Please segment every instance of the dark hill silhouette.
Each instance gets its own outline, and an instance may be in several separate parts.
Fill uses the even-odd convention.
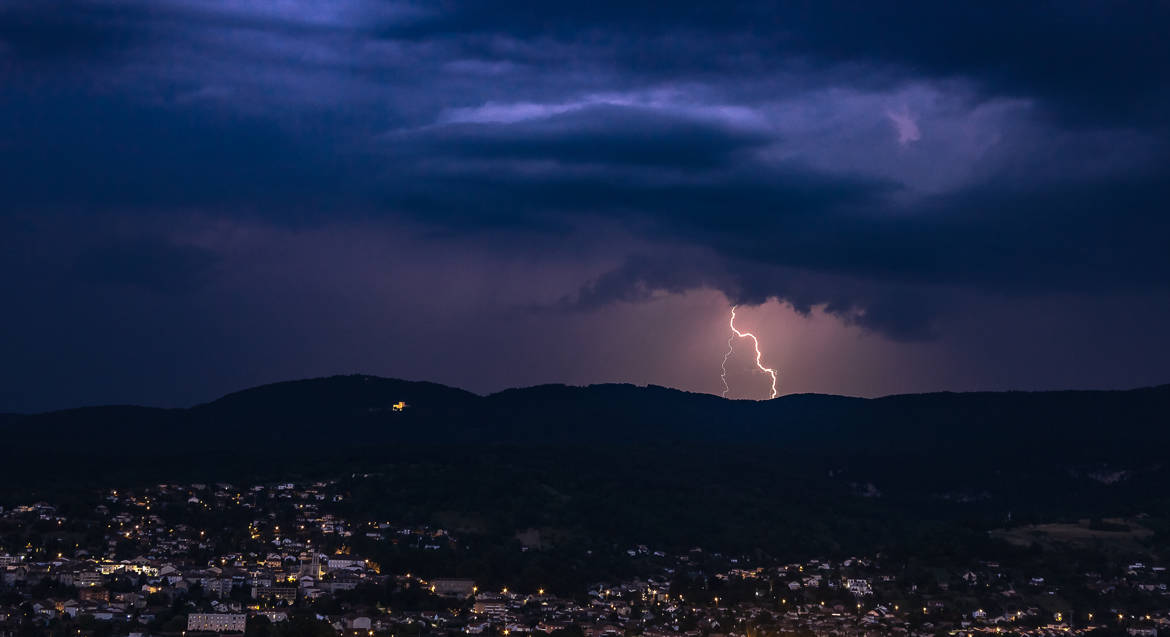
[[[140,454],[180,449],[189,452],[266,445],[271,452],[292,452],[302,448],[371,449],[379,445],[426,444],[614,445],[656,443],[682,443],[771,445],[805,453],[863,455],[922,454],[1066,456],[1084,458],[1147,454],[1169,441],[1170,385],[1123,391],[997,392],[902,395],[871,399],[812,394],[790,395],[767,401],[736,401],[660,387],[608,384],[583,387],[543,385],[482,396],[438,384],[353,375],[275,383],[245,390],[188,409],[162,409],[128,406],[91,407],[31,415],[6,415],[0,421],[9,457],[35,451],[45,455],[101,453]],[[400,414],[391,408],[399,400],[410,405]]]
[[[236,482],[336,478],[369,472],[361,507],[434,522],[450,511],[473,512],[501,537],[512,538],[518,529],[550,525],[584,535],[642,542],[653,537],[682,548],[706,543],[747,549],[845,551],[842,547],[919,547],[962,537],[961,546],[977,546],[1010,515],[1020,523],[1151,514],[1163,525],[1170,471],[1164,457],[1169,439],[1170,386],[1124,391],[940,393],[866,399],[816,394],[789,395],[768,401],[736,401],[660,387],[611,384],[580,387],[545,385],[481,396],[441,385],[356,375],[277,383],[234,393],[184,410],[110,406],[0,417],[0,506],[57,498],[87,489],[169,482]],[[1105,483],[1098,475],[1125,475],[1123,480]],[[399,400],[409,405],[403,413],[392,410]]]

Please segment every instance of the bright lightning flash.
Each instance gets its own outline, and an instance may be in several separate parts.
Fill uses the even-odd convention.
[[[724,388],[722,394],[725,398],[729,390],[729,386],[726,379],[727,370],[726,369],[726,363],[733,351],[733,339],[736,337],[733,335],[728,337],[728,346],[729,348],[723,359],[721,367],[721,380]]]
[[[723,359],[721,378],[724,388],[723,393],[724,397],[728,393],[729,387],[726,378],[726,364],[733,350],[733,338],[751,338],[756,353],[755,362],[759,370],[769,375],[771,379],[771,393],[769,398],[775,398],[777,394],[777,372],[773,369],[762,366],[762,355],[757,337],[749,332],[741,332],[735,327],[734,322],[736,315],[735,310],[737,306],[732,306],[729,324],[733,336],[728,339],[729,348]]]

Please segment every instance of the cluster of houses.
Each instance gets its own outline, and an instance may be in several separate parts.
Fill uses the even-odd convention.
[[[0,511],[0,637],[65,631],[69,634],[148,635],[240,634],[256,623],[280,624],[306,618],[341,635],[544,635],[596,637],[731,637],[784,632],[823,635],[942,635],[1011,634],[1035,636],[1075,635],[1105,628],[1138,637],[1170,636],[1170,578],[1162,566],[1132,561],[1110,573],[1086,572],[1072,582],[987,561],[938,573],[928,586],[907,577],[902,566],[880,556],[778,563],[756,556],[727,556],[696,548],[677,554],[643,545],[612,550],[640,575],[620,581],[594,583],[583,590],[513,590],[443,573],[402,573],[364,558],[351,547],[392,543],[421,552],[461,549],[461,541],[446,529],[406,525],[344,514],[347,493],[333,481],[305,484],[285,483],[239,487],[229,484],[160,485],[135,492],[105,491],[87,508],[38,502]],[[362,600],[359,590],[413,591],[433,601],[424,605]],[[1074,608],[1062,601],[1062,588],[1076,586],[1102,600],[1090,608]]]

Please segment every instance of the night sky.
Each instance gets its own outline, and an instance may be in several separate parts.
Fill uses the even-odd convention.
[[[741,304],[737,326],[759,334],[765,363],[780,370],[780,393],[819,392],[869,396],[933,390],[1123,388],[1170,382],[1170,3],[809,2],[771,3],[487,2],[110,0],[85,3],[3,0],[0,14],[0,411],[34,411],[102,403],[185,406],[254,384],[354,372],[441,382],[480,392],[541,383],[636,382],[718,393],[730,304]],[[754,374],[746,343],[728,361],[732,397],[766,397],[767,379]]]

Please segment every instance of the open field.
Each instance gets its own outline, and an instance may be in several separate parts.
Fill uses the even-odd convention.
[[[1124,551],[1144,551],[1143,542],[1153,536],[1154,532],[1135,519],[1109,518],[1093,525],[1089,519],[1082,519],[1075,523],[1054,523],[1022,526],[1009,529],[996,529],[991,532],[991,536],[1020,546],[1029,546],[1036,542],[1044,547],[1059,544],[1083,547],[1102,546]]]

